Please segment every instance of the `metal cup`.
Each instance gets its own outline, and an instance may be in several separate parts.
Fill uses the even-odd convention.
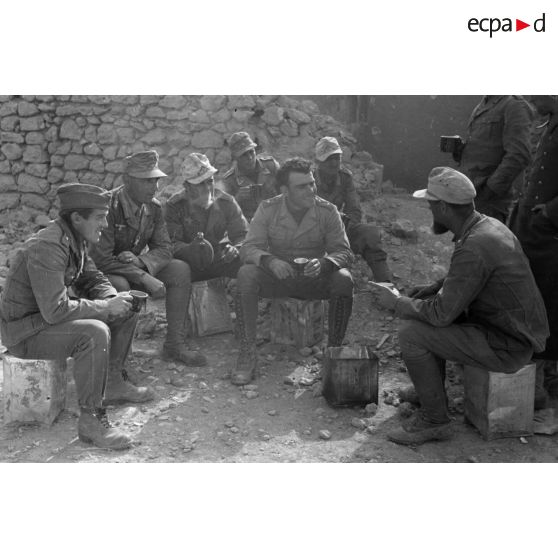
[[[132,311],[137,313],[141,312],[143,307],[145,310],[148,294],[142,291],[136,290],[130,290],[129,293],[133,298],[132,305]]]
[[[295,258],[293,261],[293,265],[297,277],[303,277],[304,275],[304,270],[306,265],[309,261],[309,259],[305,258]]]
[[[459,148],[462,143],[462,138],[458,135],[451,136],[440,136],[440,148],[441,152],[448,153],[455,153]]]

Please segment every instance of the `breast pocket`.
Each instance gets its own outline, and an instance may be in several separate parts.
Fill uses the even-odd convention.
[[[501,139],[503,132],[503,120],[500,118],[491,117],[482,120],[477,124],[478,128],[479,135],[483,138],[492,140],[497,139]]]

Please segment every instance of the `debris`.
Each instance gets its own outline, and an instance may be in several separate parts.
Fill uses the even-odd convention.
[[[277,415],[277,411],[275,410],[269,410],[268,413],[268,415],[272,416],[276,416]]]
[[[304,347],[300,349],[299,352],[302,356],[307,357],[311,355],[312,355],[313,352],[311,348],[309,347]]]
[[[300,388],[296,390],[294,395],[294,399],[297,399],[307,391],[307,390],[303,388]]]
[[[391,334],[384,334],[379,342],[376,346],[375,349],[378,350],[382,347],[382,345],[386,342],[390,335]]]
[[[246,391],[245,394],[246,398],[249,399],[253,399],[258,397],[258,392],[254,391]]]
[[[526,438],[524,437],[520,437],[519,439],[522,444],[528,444],[528,442]]]
[[[320,430],[319,433],[319,437],[324,440],[329,440],[331,437],[331,432],[328,430]]]
[[[373,403],[369,403],[371,404],[366,405],[364,409],[365,413],[370,416],[374,416],[377,412],[378,409],[377,404]]]
[[[351,421],[351,425],[356,428],[362,430],[364,430],[367,426],[367,422],[362,419],[355,417],[353,417]]]

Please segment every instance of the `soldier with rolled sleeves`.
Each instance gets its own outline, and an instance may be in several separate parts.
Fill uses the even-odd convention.
[[[391,282],[391,275],[387,263],[387,255],[382,246],[380,230],[374,225],[361,223],[362,213],[359,200],[354,185],[351,172],[342,165],[342,150],[336,138],[325,136],[318,141],[315,148],[315,157],[317,161],[317,171],[315,175],[318,196],[334,204],[342,214],[351,248],[354,253],[360,255],[364,258],[372,272],[373,279],[378,282]]]
[[[468,123],[468,132],[464,146],[453,155],[460,164],[460,170],[473,182],[476,192],[476,210],[506,223],[513,194],[513,181],[520,177],[530,162],[530,138],[533,113],[528,104],[521,96],[506,95],[502,96],[484,96],[480,103],[474,108]]]
[[[223,176],[225,191],[235,197],[248,221],[251,220],[258,206],[261,201],[277,195],[275,176],[280,164],[272,156],[263,154],[257,155],[256,150],[257,145],[251,138],[248,133],[243,131],[232,134],[227,143],[230,149],[233,160],[233,165]]]
[[[194,281],[206,280],[217,277],[236,277],[240,265],[239,250],[248,230],[248,224],[238,204],[232,196],[214,187],[214,175],[217,171],[204,154],[192,153],[186,156],[181,166],[179,178],[184,187],[183,191],[175,194],[168,200],[165,209],[165,217],[172,245],[173,256],[184,262],[188,270],[186,277],[189,285]],[[201,232],[203,236],[203,241],[196,239]]]
[[[338,346],[342,344],[352,310],[353,298],[353,279],[348,269],[353,257],[339,212],[334,205],[317,196],[311,162],[297,157],[286,161],[277,172],[277,180],[283,193],[261,203],[250,225],[246,240],[241,249],[241,257],[244,263],[238,272],[236,305],[237,329],[240,335],[240,351],[235,368],[231,376],[232,383],[238,385],[249,384],[257,372],[256,329],[259,297],[294,297],[304,299],[329,299],[329,327],[328,346]],[[308,258],[302,276],[297,275],[292,265],[295,258]]]
[[[124,185],[111,192],[111,197],[108,218],[108,228],[104,229],[100,242],[89,251],[98,268],[105,273],[118,292],[135,288],[145,291],[155,298],[166,296],[167,333],[162,353],[163,358],[180,361],[189,366],[204,366],[208,363],[205,356],[189,347],[186,340],[187,326],[187,314],[190,284],[188,266],[182,261],[172,258],[171,244],[166,227],[160,202],[153,197],[157,190],[159,177],[168,176],[158,168],[158,153],[153,150],[133,154],[125,158]]]
[[[60,216],[45,228],[29,238],[12,263],[0,301],[0,322],[2,341],[13,355],[19,358],[61,360],[71,356],[75,361],[74,374],[80,411],[78,429],[79,439],[102,448],[124,449],[130,446],[131,439],[108,424],[105,406],[110,403],[147,401],[153,398],[152,390],[144,387],[136,387],[123,382],[121,373],[130,348],[139,315],[131,311],[131,296],[127,293],[117,293],[105,276],[99,271],[87,253],[87,247],[99,242],[102,230],[107,226],[107,215],[110,198],[104,189],[91,185],[74,183],[61,186],[57,192],[60,202]]]

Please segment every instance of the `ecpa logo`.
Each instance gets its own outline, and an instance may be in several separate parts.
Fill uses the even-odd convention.
[[[519,19],[515,18],[515,28],[513,27],[513,18],[480,18],[482,19],[472,18],[468,20],[468,29],[472,32],[488,32],[491,39],[495,32],[507,32],[520,31],[529,27],[532,27],[535,32],[545,32],[545,13],[543,13],[541,17],[535,20],[532,25]]]

